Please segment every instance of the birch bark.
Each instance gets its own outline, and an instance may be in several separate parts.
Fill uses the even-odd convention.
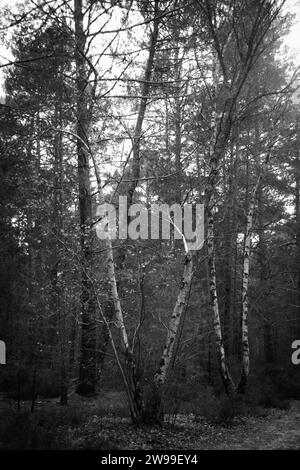
[[[163,400],[164,386],[168,377],[172,363],[174,352],[174,347],[184,311],[187,305],[193,277],[193,259],[192,254],[188,249],[187,245],[184,240],[185,250],[185,264],[180,288],[170,321],[169,322],[166,340],[159,366],[157,371],[154,376],[152,394],[145,410],[144,415],[144,421],[161,422],[163,419]]]
[[[220,66],[217,57],[213,57],[213,81],[212,94],[213,108],[211,122],[212,135],[210,143],[209,155],[210,161],[210,173],[205,191],[205,201],[207,220],[207,246],[209,273],[209,281],[210,299],[213,316],[213,322],[216,341],[216,345],[219,362],[221,376],[226,392],[231,396],[235,391],[235,386],[229,372],[227,364],[223,340],[218,298],[215,259],[214,226],[214,216],[213,212],[215,184],[218,173],[219,156],[216,152],[216,145],[218,137],[218,128],[217,107],[216,102],[218,86],[220,78]]]
[[[242,308],[241,319],[242,341],[242,369],[240,381],[238,387],[238,393],[245,394],[250,368],[249,332],[248,327],[248,320],[249,302],[248,298],[249,282],[250,257],[251,253],[251,241],[253,229],[253,218],[257,193],[261,182],[263,173],[269,161],[269,152],[268,152],[259,174],[258,178],[251,195],[248,209],[244,239],[243,264],[242,295]]]
[[[193,277],[193,261],[191,252],[187,251],[185,257],[185,262],[184,271],[182,277],[180,289],[177,298],[169,324],[168,328],[166,341],[161,358],[159,367],[154,377],[154,382],[157,387],[162,387],[165,383],[173,356],[173,351],[180,322],[185,308]]]
[[[119,296],[115,268],[112,241],[108,230],[107,231],[105,240],[107,269],[112,301],[114,306],[114,312],[116,319],[116,325],[120,333],[122,351],[125,359],[125,363],[124,380],[126,380],[125,387],[131,413],[132,420],[136,422],[140,421],[142,410],[142,396],[136,375],[134,354],[130,345],[126,328]],[[93,154],[91,154],[96,178],[100,203],[104,203],[104,196],[102,187],[100,174]],[[109,337],[111,337],[110,330],[109,331]],[[109,325],[104,325],[108,328],[109,328]]]

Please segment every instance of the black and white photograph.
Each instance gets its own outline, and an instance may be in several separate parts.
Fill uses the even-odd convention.
[[[139,464],[201,466],[206,451],[300,451],[300,0],[0,0],[0,451],[46,451],[50,457],[67,450],[69,456],[93,454],[97,467],[111,465],[133,468]]]

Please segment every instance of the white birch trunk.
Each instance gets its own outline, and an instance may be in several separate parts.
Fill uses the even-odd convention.
[[[248,378],[250,369],[250,354],[248,332],[248,312],[249,308],[248,299],[249,277],[251,246],[251,241],[253,226],[253,217],[257,192],[262,180],[262,175],[268,163],[270,154],[270,149],[267,154],[254,188],[252,192],[247,215],[246,227],[244,239],[243,266],[242,297],[241,327],[242,331],[242,371],[238,391],[241,393],[245,393]]]
[[[114,305],[114,309],[117,322],[117,326],[120,331],[121,337],[121,343],[123,352],[125,353],[130,350],[129,344],[128,337],[124,321],[121,304],[118,293],[117,283],[115,269],[112,242],[110,236],[109,231],[107,231],[105,242],[108,275],[111,292],[112,300]],[[100,175],[94,157],[92,156],[97,183],[98,194],[99,194],[100,203],[104,203],[104,198],[101,181]]]
[[[114,306],[116,321],[116,325],[120,332],[122,349],[125,359],[126,370],[123,375],[123,379],[126,380],[125,386],[132,418],[134,422],[140,420],[141,406],[140,394],[136,379],[134,357],[129,342],[118,292],[114,261],[113,251],[113,247],[109,232],[108,230],[105,240],[107,266],[109,282],[111,291],[111,295]],[[91,154],[93,162],[97,183],[97,186],[100,202],[104,203],[104,197],[102,188],[101,179],[95,159]],[[109,329],[109,335],[111,339],[111,333]]]
[[[159,367],[154,377],[154,382],[157,387],[160,387],[164,385],[172,362],[174,346],[179,327],[183,313],[187,305],[187,301],[191,286],[193,275],[193,267],[192,254],[188,251],[185,257],[185,265],[181,283],[181,286],[168,327],[167,336]]]
[[[213,322],[216,341],[216,346],[219,362],[221,376],[225,389],[228,394],[233,394],[235,391],[235,386],[229,372],[227,365],[222,333],[217,290],[217,284],[215,264],[214,226],[213,203],[213,196],[218,172],[219,158],[215,154],[215,147],[218,136],[218,124],[216,104],[216,96],[220,72],[220,65],[216,57],[213,58],[213,82],[212,99],[214,100],[211,121],[212,135],[210,143],[210,172],[205,192],[205,197],[207,220],[207,242],[209,273],[209,283],[211,306],[213,314]]]
[[[154,376],[152,394],[149,401],[146,405],[144,416],[144,421],[159,422],[163,421],[163,411],[162,402],[164,385],[165,385],[172,362],[174,351],[174,347],[183,314],[187,306],[193,275],[193,264],[192,255],[188,248],[184,238],[183,239],[186,253],[185,258],[185,265],[179,293],[169,322],[166,341],[158,369]]]
[[[248,209],[246,227],[244,239],[243,266],[242,295],[241,329],[242,337],[242,373],[238,389],[240,393],[244,393],[250,368],[250,356],[248,332],[248,313],[249,307],[248,298],[249,276],[251,245],[251,240],[253,225],[253,218],[256,194],[261,181],[261,175],[260,175],[254,188],[252,194]]]
[[[209,281],[211,305],[213,313],[213,322],[216,341],[217,354],[218,354],[220,370],[222,379],[226,392],[231,396],[235,391],[235,386],[229,372],[227,365],[222,333],[217,292],[217,287],[215,263],[214,233],[214,224],[212,211],[209,208],[208,213],[208,221],[207,244],[208,253],[209,271]]]

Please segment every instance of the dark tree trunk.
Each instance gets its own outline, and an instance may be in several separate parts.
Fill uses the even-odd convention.
[[[274,353],[273,342],[272,331],[272,327],[269,321],[265,320],[264,322],[263,329],[263,333],[264,353],[266,365],[267,367],[273,364],[274,362]]]
[[[98,376],[100,380],[103,372],[103,371],[106,354],[109,343],[109,335],[108,326],[103,323],[98,340],[98,344],[97,365]],[[114,304],[112,300],[108,300],[105,305],[104,310],[104,315],[109,326],[114,316]]]
[[[133,137],[132,156],[132,182],[128,190],[128,206],[132,203],[134,194],[140,178],[141,165],[140,156],[140,147],[142,135],[142,129],[147,105],[151,87],[150,83],[154,64],[154,60],[159,29],[158,6],[160,1],[155,0],[154,10],[153,29],[151,35],[148,60],[146,65],[143,83],[141,90],[141,95],[142,97],[139,104],[138,114]]]
[[[224,269],[225,281],[225,292],[223,316],[224,332],[224,342],[226,351],[229,357],[234,353],[234,323],[235,319],[234,315],[235,303],[234,275],[235,271],[236,257],[237,220],[236,213],[236,170],[238,154],[238,143],[232,142],[230,162],[228,182],[228,205],[226,221],[225,246],[226,251],[225,256],[225,264]]]
[[[295,189],[295,211],[296,233],[296,241],[297,255],[296,255],[298,270],[297,277],[298,295],[297,293],[296,304],[297,305],[296,312],[296,317],[298,320],[296,323],[296,330],[299,338],[300,334],[300,164],[299,151],[298,151],[295,163],[295,178],[296,182]]]
[[[96,341],[95,314],[96,306],[93,287],[90,277],[91,253],[91,238],[90,227],[92,215],[92,203],[90,187],[89,160],[89,143],[88,138],[89,124],[88,101],[89,100],[88,91],[89,87],[86,67],[85,48],[86,40],[83,23],[83,11],[82,0],[74,0],[74,14],[76,47],[75,51],[76,73],[77,101],[77,145],[78,167],[79,197],[80,229],[81,253],[82,257],[81,262],[81,278],[82,282],[81,303],[81,322],[82,326],[81,345],[81,353],[79,371],[79,383],[77,389],[77,393],[85,395],[90,395],[95,393],[96,380]]]
[[[31,413],[33,413],[35,409],[36,395],[36,390],[37,372],[38,367],[37,360],[38,362],[37,358],[36,360],[33,371],[32,380],[31,400]]]

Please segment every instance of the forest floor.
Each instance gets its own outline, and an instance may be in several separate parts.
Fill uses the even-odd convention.
[[[247,418],[241,423],[228,428],[224,432],[224,428],[216,438],[215,442],[211,442],[205,449],[231,449],[250,450],[256,449],[260,450],[283,449],[300,450],[300,401],[292,401],[288,410],[284,410],[272,409],[267,412],[267,416],[263,417],[251,417]]]
[[[166,423],[163,427],[136,427],[130,424],[129,418],[118,415],[117,410],[110,412],[109,405],[102,401],[102,412],[104,404],[105,413],[99,413],[99,400],[89,400],[83,401],[78,399],[75,403],[71,403],[69,407],[62,407],[57,404],[57,400],[41,400],[37,404],[35,416],[42,412],[47,412],[47,416],[58,414],[64,409],[73,418],[66,423],[62,422],[59,426],[59,435],[63,436],[62,447],[69,449],[96,449],[169,450],[205,450],[222,449],[227,450],[268,449],[283,449],[300,450],[300,401],[293,400],[287,409],[282,410],[273,408],[261,409],[258,416],[243,416],[234,418],[229,425],[208,422],[205,418],[180,414],[176,416],[175,424]],[[28,409],[29,403],[22,402],[22,409],[24,413]]]
[[[178,415],[175,426],[166,425],[162,428],[137,428],[130,426],[127,419],[116,418],[112,420],[102,418],[100,423],[98,418],[92,417],[86,424],[86,432],[90,435],[89,442],[92,435],[105,438],[109,449],[110,444],[118,443],[118,448],[125,449],[134,449],[157,450],[164,449],[175,450],[192,449],[196,450],[231,449],[242,450],[255,449],[259,450],[270,449],[285,449],[300,450],[300,401],[292,401],[288,410],[269,409],[265,411],[264,416],[256,417],[237,418],[229,425],[211,424],[202,418],[195,421],[194,416]],[[78,438],[76,447],[80,445],[80,439],[86,440],[85,430],[73,430],[73,445]]]

